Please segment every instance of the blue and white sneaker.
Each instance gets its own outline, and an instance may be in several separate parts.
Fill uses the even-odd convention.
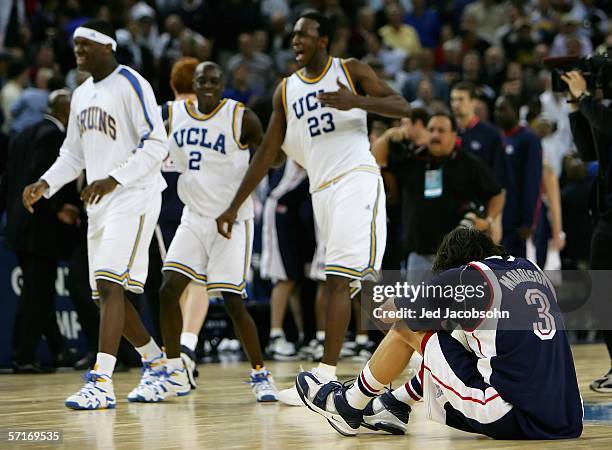
[[[278,392],[271,373],[264,369],[262,370],[252,370],[249,382],[251,384],[253,392],[258,402],[274,402],[278,401]]]
[[[139,393],[138,402],[154,403],[163,401],[172,396],[184,396],[189,394],[191,390],[191,386],[188,378],[187,371],[184,367],[179,369],[172,369],[166,368],[163,374],[158,377],[141,388]]]
[[[65,400],[65,406],[72,409],[81,410],[112,409],[116,407],[116,400],[113,385],[112,378],[106,375],[99,374],[92,371],[88,371],[85,376],[85,385],[76,393],[72,395]]]
[[[411,410],[410,406],[398,400],[392,395],[391,391],[388,391],[369,402],[363,412],[363,420],[361,425],[372,430],[384,431],[391,434],[398,435],[403,435],[405,434]]]
[[[183,345],[181,345],[180,352],[180,357],[182,361],[187,372],[188,379],[192,389],[196,389],[197,385],[197,379],[199,375],[197,368],[197,360],[195,352]]]
[[[141,378],[139,383],[128,395],[128,401],[133,402],[148,402],[153,398],[151,390],[149,386],[156,381],[165,375],[164,365],[165,359],[163,355],[162,355],[150,361],[142,361],[143,365],[141,372]]]
[[[336,431],[345,436],[355,436],[361,425],[363,417],[362,411],[354,408],[349,405],[345,395],[346,391],[349,387],[342,384],[337,381],[333,381],[323,384],[319,380],[315,375],[310,372],[302,372],[297,375],[296,382],[296,387],[299,395],[308,408],[326,418],[328,422]]]

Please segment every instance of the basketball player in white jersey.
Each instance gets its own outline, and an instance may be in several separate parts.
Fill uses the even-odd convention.
[[[73,94],[66,138],[55,163],[37,182],[26,187],[23,194],[24,206],[32,213],[33,204],[43,196],[51,198],[62,186],[77,178],[85,169],[88,184],[81,193],[82,200],[87,204],[88,222],[88,248],[90,283],[94,300],[98,301],[101,309],[99,348],[95,366],[86,376],[86,382],[82,389],[66,399],[65,406],[75,409],[97,409],[114,408],[116,404],[112,378],[118,347],[122,334],[135,346],[142,358],[145,368],[141,382],[127,397],[132,401],[146,401],[148,381],[162,374],[163,353],[146,330],[135,308],[125,297],[125,290],[141,293],[146,279],[148,263],[148,250],[160,210],[161,193],[166,186],[160,172],[161,163],[168,153],[167,138],[152,88],[146,80],[133,70],[117,63],[115,56],[116,44],[114,28],[108,22],[93,19],[74,31],[74,51],[78,68],[92,74]]]
[[[180,355],[181,313],[179,303],[180,296],[191,281],[207,286],[209,295],[220,294],[223,298],[225,307],[252,366],[250,381],[258,402],[277,401],[276,390],[270,373],[265,368],[256,326],[243,301],[246,296],[246,278],[249,270],[253,238],[253,204],[251,198],[240,207],[235,218],[233,239],[227,240],[218,235],[215,219],[224,209],[226,200],[233,197],[247,169],[249,161],[249,147],[258,148],[264,133],[258,117],[242,104],[230,99],[221,99],[224,85],[222,71],[216,63],[204,62],[196,67],[193,86],[198,102],[187,100],[172,103],[169,118],[170,155],[181,175],[178,182],[178,195],[185,205],[180,225],[170,246],[163,267],[164,276],[160,293],[160,318],[170,377],[155,384],[160,399],[173,390],[189,390],[189,384],[183,376],[184,370]]]
[[[292,44],[300,69],[281,83],[274,93],[272,117],[262,143],[229,207],[217,220],[218,232],[234,240],[233,226],[241,206],[263,177],[281,149],[308,172],[316,222],[326,248],[325,261],[327,312],[324,356],[312,373],[323,381],[335,380],[336,366],[349,321],[351,308],[349,282],[374,277],[379,269],[385,248],[386,230],[385,196],[379,169],[370,151],[366,120],[367,111],[391,117],[404,117],[410,112],[407,102],[374,73],[371,67],[355,59],[342,60],[328,56],[328,46],[332,27],[328,18],[316,11],[302,14],[294,26]],[[298,399],[294,390],[293,401]]]

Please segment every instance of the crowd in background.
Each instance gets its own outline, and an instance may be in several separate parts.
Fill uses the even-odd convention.
[[[611,0],[301,0],[153,0],[145,1],[123,0],[13,0],[0,3],[0,173],[4,173],[9,139],[43,117],[50,91],[63,87],[74,89],[78,83],[71,37],[74,30],[93,16],[111,21],[117,29],[117,60],[137,70],[152,84],[159,104],[174,98],[168,81],[173,63],[185,56],[219,62],[227,74],[225,96],[239,100],[253,109],[265,125],[272,111],[271,95],[279,80],[298,69],[290,46],[291,30],[296,18],[307,9],[314,8],[333,18],[335,31],[330,43],[331,56],[362,59],[415,107],[430,114],[441,111],[458,112],[451,101],[452,88],[462,81],[473,84],[476,117],[497,127],[505,153],[514,151],[512,137],[517,126],[531,129],[535,153],[541,147],[543,156],[537,164],[545,165],[527,229],[521,230],[521,238],[533,244],[539,262],[554,268],[587,267],[589,255],[588,191],[596,169],[592,163],[581,161],[575,153],[568,117],[570,110],[565,94],[552,92],[551,74],[543,65],[544,58],[568,55],[581,57],[612,48],[612,21],[607,18],[612,8]],[[545,176],[552,176],[560,186],[561,217],[547,217],[540,206],[552,202],[545,186]],[[380,117],[369,116],[370,136],[373,145],[391,128],[404,126],[410,129],[418,120],[403,125]],[[401,218],[401,200],[388,191],[388,212],[396,233],[391,229],[389,240],[403,234]],[[386,268],[395,269],[408,256],[400,253],[386,257]],[[516,112],[516,120],[509,124],[496,111],[506,106]],[[550,248],[538,253],[538,239],[543,235]],[[559,261],[545,261],[550,253],[560,252]],[[387,245],[390,252],[403,246]]]

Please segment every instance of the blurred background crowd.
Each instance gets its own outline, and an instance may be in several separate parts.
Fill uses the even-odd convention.
[[[512,232],[516,249],[550,269],[588,268],[590,243],[589,190],[598,168],[596,162],[580,160],[573,143],[566,95],[552,92],[550,72],[542,65],[546,57],[583,56],[612,49],[612,0],[161,0],[5,0],[0,3],[0,175],[5,171],[10,140],[42,119],[47,110],[49,92],[60,88],[75,89],[83,75],[76,72],[71,39],[74,29],[92,17],[107,19],[117,27],[117,60],[138,70],[153,86],[159,105],[174,98],[170,83],[171,67],[184,56],[216,61],[226,70],[226,96],[241,101],[254,110],[265,126],[272,111],[271,96],[278,82],[298,69],[290,43],[294,20],[307,9],[315,8],[332,18],[336,27],[330,46],[331,56],[364,60],[388,83],[413,105],[413,115],[398,122],[371,115],[368,120],[371,143],[384,173],[388,201],[389,235],[383,269],[401,269],[411,253],[429,257],[433,251],[410,246],[410,205],[406,205],[407,171],[403,171],[402,153],[427,142],[424,132],[429,114],[449,110],[457,117],[460,149],[482,155],[491,146],[505,162],[485,161],[504,188],[511,178],[517,187],[509,213],[522,219],[504,228],[504,233]],[[315,334],[314,313],[305,312],[293,321],[307,323],[286,327],[288,339],[305,342]],[[268,301],[272,285],[260,278],[257,254],[253,260],[252,298],[263,305]],[[71,221],[71,231],[63,234],[66,244],[59,259],[74,260],[75,247],[83,235],[78,220]],[[304,281],[302,305],[313,305],[316,287]],[[97,314],[91,310],[78,313],[84,329],[97,326],[95,321],[80,318]],[[260,215],[270,189],[265,186],[258,190]],[[59,364],[70,358],[60,344],[56,346]],[[479,215],[478,205],[469,205],[464,212]],[[204,340],[207,351],[219,343],[221,334],[216,341]],[[89,330],[90,350],[95,348],[95,331]],[[216,327],[214,310],[205,332]],[[423,218],[422,222],[443,220],[435,216]],[[73,266],[82,269],[82,259]],[[594,333],[582,338],[595,339]],[[366,351],[370,344],[358,348]]]

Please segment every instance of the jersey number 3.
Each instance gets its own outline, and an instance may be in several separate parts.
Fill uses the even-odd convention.
[[[333,121],[333,117],[331,113],[328,112],[324,113],[318,118],[315,116],[308,118],[308,124],[311,137],[313,137],[326,133],[333,132],[335,129],[335,125]]]
[[[537,322],[533,322],[533,332],[542,340],[549,340],[553,338],[556,333],[555,317],[550,312],[550,303],[548,298],[545,293],[538,289],[528,289],[525,294],[525,299],[528,305],[536,305],[537,309],[538,315],[541,320]]]

